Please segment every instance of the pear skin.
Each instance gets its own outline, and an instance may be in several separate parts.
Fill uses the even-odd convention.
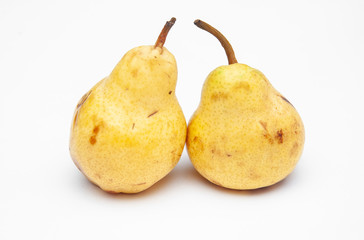
[[[203,86],[200,105],[189,121],[187,136],[187,149],[192,163],[197,171],[204,177],[214,184],[227,188],[240,190],[261,188],[272,185],[280,181],[293,171],[302,153],[305,139],[304,127],[301,118],[292,104],[275,89],[261,72],[244,64],[237,63],[232,51],[231,45],[227,55],[230,65],[218,67],[209,74]],[[225,46],[229,45],[225,38]]]
[[[76,165],[89,180],[105,191],[115,193],[135,193],[140,192],[150,187],[169,173],[175,166],[179,160],[184,147],[186,136],[186,122],[176,97],[175,92],[177,77],[177,67],[175,57],[162,45],[144,46],[137,47],[127,52],[116,66],[110,75],[94,86],[80,101],[76,108],[72,125],[70,139],[70,150],[71,156]]]

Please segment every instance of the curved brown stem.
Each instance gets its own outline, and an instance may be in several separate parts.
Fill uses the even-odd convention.
[[[158,38],[154,46],[154,48],[158,47],[163,48],[163,46],[166,40],[166,38],[170,29],[171,29],[174,24],[176,20],[177,19],[173,17],[168,21],[167,21]]]
[[[210,25],[205,22],[204,22],[201,20],[198,19],[194,21],[194,24],[198,27],[210,33],[216,37],[219,40],[225,51],[228,59],[229,64],[232,64],[237,63],[233,49],[231,45],[222,33],[221,33],[216,29]]]

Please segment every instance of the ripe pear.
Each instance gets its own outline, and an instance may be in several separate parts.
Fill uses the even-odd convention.
[[[196,20],[194,24],[218,38],[228,55],[229,65],[218,67],[209,74],[203,86],[200,104],[198,108],[190,119],[187,132],[187,150],[195,169],[204,177],[213,183],[226,188],[241,190],[262,188],[279,182],[292,172],[300,157],[303,149],[305,135],[302,120],[293,105],[277,91],[260,71],[244,64],[237,63],[232,47],[223,35],[213,27],[200,20]]]
[[[135,193],[140,192],[150,187],[169,173],[175,166],[179,160],[185,144],[187,126],[183,113],[176,98],[175,91],[177,76],[177,67],[175,58],[163,45],[170,29],[175,21],[175,17],[167,22],[154,46],[142,46],[134,48],[127,52],[113,70],[110,75],[99,82],[87,93],[81,99],[77,106],[74,114],[70,137],[70,153],[75,164],[88,179],[105,191],[115,193]]]

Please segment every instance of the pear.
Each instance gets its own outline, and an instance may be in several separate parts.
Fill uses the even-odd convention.
[[[169,173],[175,166],[179,160],[185,144],[187,126],[183,113],[176,98],[175,91],[177,76],[177,67],[175,58],[163,45],[169,31],[176,19],[172,18],[164,27],[154,46],[142,46],[134,48],[126,53],[113,70],[110,75],[99,82],[87,93],[83,96],[77,106],[74,114],[70,137],[70,153],[75,164],[88,179],[105,191],[115,193],[137,193],[149,188]]]
[[[240,190],[261,188],[275,184],[283,179],[292,172],[300,157],[303,149],[305,135],[302,120],[293,105],[281,94],[276,90],[261,72],[244,64],[237,63],[232,47],[223,35],[217,30],[201,20],[196,20],[194,24],[218,38],[225,50],[228,57],[229,65],[218,67],[209,74],[203,86],[200,103],[198,108],[190,119],[187,132],[187,150],[192,163],[197,171],[204,177],[214,184],[227,188]]]

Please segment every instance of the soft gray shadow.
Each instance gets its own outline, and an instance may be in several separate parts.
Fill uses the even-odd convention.
[[[255,196],[264,194],[268,194],[283,188],[290,183],[293,179],[295,174],[293,173],[291,174],[281,181],[275,184],[270,186],[252,190],[238,190],[230,189],[219,186],[212,183],[206,179],[195,170],[192,164],[189,165],[191,166],[186,167],[184,170],[186,176],[194,181],[198,182],[205,187],[218,191],[225,194],[237,195],[248,196]]]
[[[101,197],[112,199],[134,199],[147,198],[160,193],[170,185],[174,184],[177,181],[181,181],[181,178],[184,178],[185,173],[184,172],[184,168],[180,166],[178,167],[176,166],[172,171],[159,181],[149,188],[141,192],[137,193],[109,193],[104,191],[96,185],[87,180],[87,178],[80,172],[78,181],[82,181],[82,187],[84,187]],[[182,158],[178,164],[178,165],[182,163]]]
[[[119,193],[108,193],[104,191],[97,186],[90,182],[80,173],[77,180],[80,184],[82,188],[87,188],[87,191],[91,191],[101,197],[110,199],[131,200],[148,198],[161,193],[170,186],[176,184],[176,182],[188,181],[190,184],[199,185],[225,194],[245,196],[255,196],[269,194],[283,189],[294,183],[297,176],[298,176],[298,172],[294,171],[287,177],[283,180],[271,186],[253,190],[237,190],[225,188],[212,183],[200,175],[194,168],[187,155],[185,155],[180,160],[177,166],[165,177],[148,189],[142,192],[133,194]]]

